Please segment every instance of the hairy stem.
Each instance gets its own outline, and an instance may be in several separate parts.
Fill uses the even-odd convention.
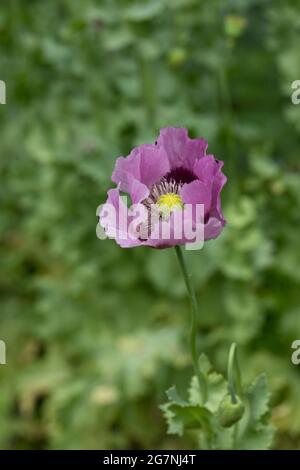
[[[183,254],[182,250],[180,246],[175,246],[175,249],[179,263],[183,276],[189,296],[191,304],[191,322],[189,342],[193,361],[194,370],[198,380],[202,400],[203,404],[206,401],[207,397],[206,383],[203,375],[199,367],[196,336],[197,336],[197,316],[199,311],[198,308],[198,304],[195,292],[190,273],[187,267]]]

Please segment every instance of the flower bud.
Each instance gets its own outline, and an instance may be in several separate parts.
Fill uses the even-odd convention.
[[[227,395],[220,404],[218,412],[218,416],[220,423],[223,427],[230,427],[234,424],[240,420],[244,413],[245,407],[242,401],[237,396],[237,402],[233,403],[230,395]]]

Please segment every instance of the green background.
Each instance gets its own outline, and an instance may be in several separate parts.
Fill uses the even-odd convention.
[[[0,105],[0,199],[1,203],[0,222],[0,337],[7,345],[7,365],[0,366],[0,448],[106,449],[193,448],[197,445],[192,433],[181,439],[166,435],[166,426],[157,405],[165,400],[164,390],[174,383],[184,389],[193,370],[187,346],[189,310],[184,287],[173,250],[121,249],[111,240],[99,241],[96,237],[96,207],[104,201],[116,157],[127,154],[134,145],[155,140],[161,126],[187,126],[191,136],[203,136],[209,141],[209,151],[224,161],[228,182],[223,193],[223,206],[228,225],[219,239],[207,243],[202,251],[187,253],[200,301],[199,347],[208,354],[218,371],[225,372],[228,349],[233,340],[239,344],[244,382],[250,381],[256,373],[266,371],[272,393],[272,420],[278,429],[274,448],[300,448],[300,368],[291,363],[291,341],[300,338],[300,249],[299,238],[300,176],[299,172],[300,106],[291,104],[291,83],[300,77],[300,0],[227,0],[153,0],[149,1],[109,0],[10,0],[0,6],[0,78],[7,84],[7,105]]]

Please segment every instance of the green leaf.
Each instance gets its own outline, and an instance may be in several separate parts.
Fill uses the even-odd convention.
[[[212,370],[212,367],[207,357],[203,353],[200,357],[199,364],[201,370],[207,383],[208,398],[205,404],[206,407],[210,412],[215,413],[218,408],[220,403],[226,394],[227,392],[227,384],[223,376]],[[190,386],[188,390],[189,396],[189,401],[193,404],[201,404],[201,398],[198,381],[196,377],[194,376],[191,381]]]
[[[274,435],[274,426],[270,425],[259,424],[254,427],[249,428],[241,440],[238,441],[238,450],[266,450],[270,448],[272,444]]]
[[[270,393],[267,386],[267,381],[264,373],[257,378],[255,382],[250,385],[246,391],[245,397],[248,401],[248,411],[241,421],[237,441],[238,448],[245,450],[260,450],[270,448],[272,444],[274,433],[274,426],[267,423],[269,412],[269,407]]]
[[[270,398],[270,393],[268,389],[267,383],[267,379],[265,374],[261,374],[254,383],[250,385],[247,392],[247,396],[250,403],[251,411],[251,417],[252,421],[257,421],[261,419],[269,410],[268,405]]]
[[[185,406],[188,405],[188,402],[182,399],[179,395],[175,386],[174,385],[169,389],[168,389],[166,393],[169,400],[172,402],[181,406]]]
[[[171,434],[183,435],[185,430],[200,429],[206,426],[210,417],[210,413],[205,407],[191,404],[181,398],[178,394],[175,385],[167,391],[167,396],[170,401],[160,407],[162,409],[168,425],[168,433]]]

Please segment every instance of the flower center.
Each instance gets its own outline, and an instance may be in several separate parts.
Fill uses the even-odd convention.
[[[189,183],[196,179],[196,176],[189,170],[182,167],[178,167],[169,172],[150,188],[150,192],[148,197],[142,201],[143,205],[148,209],[148,217],[146,221],[140,224],[140,230],[141,236],[139,237],[143,240],[148,238],[154,225],[160,219],[168,221],[173,211],[182,210],[184,206],[184,203],[179,193],[182,187],[185,183]]]
[[[176,193],[168,192],[168,193],[160,195],[157,201],[157,206],[158,204],[159,209],[165,210],[166,209],[170,211],[183,208],[183,201],[180,195]]]

